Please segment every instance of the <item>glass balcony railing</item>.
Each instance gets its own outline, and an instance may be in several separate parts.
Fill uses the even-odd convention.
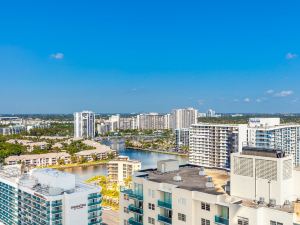
[[[166,217],[167,216],[158,215],[158,221],[163,222],[165,224],[172,224],[172,218]]]
[[[129,210],[129,211],[140,214],[143,214],[143,209],[135,206],[136,205],[131,204],[131,206],[130,204],[128,208]]]
[[[215,216],[215,223],[218,224],[225,225],[229,225],[229,220],[220,216]]]
[[[128,221],[129,224],[132,225],[143,225],[143,223],[141,222],[136,221],[132,216]]]
[[[129,189],[121,189],[121,192],[128,195],[129,197],[130,198],[140,200],[142,201],[143,200],[143,196],[140,194],[135,193],[133,190]]]
[[[88,199],[100,198],[101,196],[100,192],[99,194],[94,194],[89,196]]]
[[[170,203],[159,200],[158,201],[158,207],[167,208],[168,209],[172,209],[172,204]]]
[[[102,209],[102,207],[98,207],[96,208],[92,208],[88,210],[89,213],[92,212],[98,211]]]
[[[97,219],[97,220],[89,222],[88,225],[98,225],[99,224],[100,225],[102,223],[102,219]]]
[[[100,204],[102,202],[99,200],[97,201],[89,202],[88,205],[89,206]]]

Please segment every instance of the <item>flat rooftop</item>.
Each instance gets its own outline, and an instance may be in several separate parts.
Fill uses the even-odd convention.
[[[5,166],[0,169],[0,178],[11,182],[17,184],[22,188],[26,188],[31,190],[46,197],[63,195],[65,193],[69,194],[73,193],[84,192],[96,192],[102,190],[98,187],[93,185],[83,183],[81,180],[77,180],[73,174],[66,173],[58,170],[52,169],[35,169],[30,171],[30,173],[21,173],[21,165],[14,165],[12,166]],[[64,184],[59,182],[64,180],[69,183],[71,177],[71,180],[73,176],[75,180],[74,187],[65,189]],[[52,183],[54,186],[50,185],[51,183],[44,182],[43,179],[46,181],[51,181],[49,180],[54,179]]]
[[[217,195],[226,193],[223,188],[229,179],[229,174],[226,170],[209,168],[204,168],[205,176],[200,176],[199,173],[201,167],[193,165],[188,164],[186,165],[179,166],[179,170],[163,173],[159,172],[155,169],[144,170],[142,171],[147,175],[141,175],[141,177],[146,177],[146,179],[155,182],[162,183],[166,183],[175,185],[179,188],[188,190],[192,191],[196,191],[208,193]],[[206,185],[208,181],[208,177],[211,177],[214,187],[208,188]],[[178,175],[181,177],[181,181],[175,181],[173,178]]]

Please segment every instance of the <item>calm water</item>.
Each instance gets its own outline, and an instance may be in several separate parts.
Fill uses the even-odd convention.
[[[156,165],[157,161],[167,159],[175,159],[179,160],[180,164],[183,164],[187,162],[187,157],[166,154],[160,153],[151,152],[135,150],[131,149],[125,149],[121,146],[118,151],[119,155],[127,156],[131,159],[140,160],[142,163],[142,169],[155,168],[156,168]],[[80,178],[85,180],[91,177],[98,175],[105,175],[107,174],[106,165],[98,165],[96,166],[80,167],[64,169],[63,171],[75,174],[76,175]]]

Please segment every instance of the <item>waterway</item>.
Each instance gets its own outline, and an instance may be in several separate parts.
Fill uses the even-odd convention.
[[[116,146],[111,145],[113,149],[117,150],[119,155],[125,156],[129,156],[130,159],[140,160],[142,164],[142,169],[155,168],[156,168],[157,162],[157,161],[161,160],[170,159],[177,159],[181,165],[187,163],[187,157],[180,156],[161,153],[145,151],[138,150],[132,149],[128,149],[124,148],[124,146],[121,142],[121,144],[116,147]],[[63,169],[63,171],[75,174],[75,175],[81,179],[85,180],[94,176],[99,175],[106,175],[107,173],[106,165],[93,165],[95,166],[69,168]]]

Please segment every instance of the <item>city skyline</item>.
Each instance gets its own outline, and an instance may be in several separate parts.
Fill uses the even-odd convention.
[[[86,4],[80,1],[70,4],[66,1],[60,1],[58,5],[53,1],[31,4],[20,1],[11,1],[2,4],[0,11],[1,18],[0,23],[1,32],[0,43],[0,78],[3,84],[0,90],[1,114],[8,113],[70,113],[87,109],[97,112],[167,112],[174,108],[183,108],[191,106],[202,111],[212,108],[219,112],[261,113],[300,112],[299,74],[300,64],[300,47],[299,42],[300,32],[297,28],[300,17],[298,10],[300,3],[296,1],[269,4],[256,1],[247,4],[243,2],[185,2],[184,5],[177,1],[153,2],[149,3],[136,1],[124,2],[118,1],[104,2],[92,1]]]

